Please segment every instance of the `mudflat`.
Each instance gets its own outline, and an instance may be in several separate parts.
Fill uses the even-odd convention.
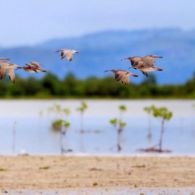
[[[195,187],[195,157],[117,157],[92,157],[50,156],[18,156],[14,157],[8,156],[0,156],[0,188],[9,190],[14,189],[44,189],[42,190],[55,189],[82,188],[120,187],[137,188],[182,188]]]

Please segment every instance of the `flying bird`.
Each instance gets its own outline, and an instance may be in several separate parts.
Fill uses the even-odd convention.
[[[41,67],[40,63],[36,62],[37,61],[33,61],[31,62],[24,65],[26,66],[20,67],[18,68],[21,69],[22,69],[26,71],[27,72],[36,72],[34,73],[43,72],[47,72],[47,70],[41,68]]]
[[[136,69],[137,66],[142,65],[143,65],[144,62],[145,65],[152,66],[150,65],[155,65],[155,63],[156,59],[163,58],[162,56],[148,55],[146,56],[141,57],[139,56],[135,56],[122,59],[123,60],[129,60],[131,64],[132,67]]]
[[[110,70],[106,70],[105,72],[111,71],[112,72],[115,74],[115,80],[117,81],[121,81],[121,83],[127,85],[129,82],[129,76],[138,77],[138,75],[127,71],[121,70],[117,70],[114,69]]]
[[[150,55],[142,57],[142,61],[141,63],[143,64],[139,64],[135,67],[138,69],[145,75],[148,76],[148,73],[154,71],[163,71],[163,69],[157,66],[155,66],[155,63],[156,59],[162,58],[162,56],[159,56]]]
[[[68,61],[72,61],[73,59],[74,54],[80,53],[76,50],[68,49],[60,49],[55,52],[58,52],[60,53],[61,60],[62,59],[66,58]]]
[[[15,64],[8,63],[2,62],[4,63],[0,63],[0,77],[1,81],[5,76],[6,75],[8,75],[9,79],[13,82],[15,82],[15,72],[14,74],[15,69],[20,69],[21,67]]]
[[[162,71],[163,69],[157,66],[155,66],[155,63],[156,59],[162,58],[162,56],[148,55],[147,56],[139,57],[137,56],[125,58],[126,59],[128,59],[130,61],[131,65],[134,69],[138,69],[139,70],[146,76],[148,76],[148,73],[154,71]]]

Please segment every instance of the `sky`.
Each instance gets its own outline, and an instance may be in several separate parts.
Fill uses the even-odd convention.
[[[34,45],[51,39],[78,36],[99,31],[112,30],[129,30],[149,28],[171,28],[178,27],[185,30],[195,29],[195,24],[194,20],[195,16],[195,0],[0,0],[0,22],[1,26],[0,35],[0,47],[12,47],[30,45]]]

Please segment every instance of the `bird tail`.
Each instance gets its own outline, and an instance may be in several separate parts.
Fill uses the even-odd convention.
[[[40,70],[43,72],[47,72],[49,71],[42,69],[44,70]]]

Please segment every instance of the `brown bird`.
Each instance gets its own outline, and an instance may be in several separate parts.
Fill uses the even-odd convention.
[[[0,63],[0,77],[1,81],[3,79],[5,75],[8,75],[9,79],[13,82],[15,82],[15,72],[14,74],[15,69],[20,69],[21,67],[15,64],[11,64],[6,62],[2,62],[4,63]]]
[[[66,58],[68,61],[72,61],[73,59],[74,54],[79,53],[77,50],[67,49],[60,49],[55,52],[59,52],[61,57],[61,59],[62,59]]]
[[[126,84],[126,86],[129,82],[129,76],[138,77],[138,75],[127,71],[121,70],[117,70],[113,69],[111,70],[106,70],[105,72],[111,71],[112,72],[115,74],[115,80],[117,81],[121,81],[122,84]]]
[[[26,66],[17,68],[20,69],[22,69],[26,71],[27,72],[36,72],[34,73],[43,72],[47,72],[47,70],[42,69],[39,63],[35,61],[33,61],[31,62],[24,65]]]
[[[161,56],[147,55],[148,56],[140,57],[136,56],[132,57],[124,58],[127,59],[131,62],[131,66],[135,69],[137,69],[141,71],[145,76],[148,76],[148,73],[154,71],[162,71],[163,69],[159,67],[155,66],[155,60],[159,58],[163,58]]]
[[[135,67],[135,68],[140,70],[145,76],[148,76],[148,73],[154,71],[163,71],[163,69],[157,66],[155,66],[155,60],[159,58],[163,58],[160,56],[149,55],[147,56],[142,57],[142,60],[140,61],[139,62]]]

